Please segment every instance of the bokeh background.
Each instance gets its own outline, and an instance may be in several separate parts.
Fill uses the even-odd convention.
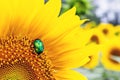
[[[111,23],[115,25],[116,25],[120,24],[120,0],[65,0],[61,1],[63,2],[61,14],[62,13],[66,11],[74,6],[78,9],[77,10],[76,14],[80,16],[83,20],[83,18],[88,18],[92,21],[95,21],[97,23],[103,22],[107,23]]]
[[[97,53],[93,51],[97,50],[95,49],[97,48],[91,45],[89,46],[94,48],[88,48],[86,47],[85,51],[93,53],[92,57],[95,57],[94,53],[95,54],[98,54],[98,59],[94,60],[93,60],[93,64],[91,68],[90,66],[92,65],[86,67],[82,66],[84,67],[77,69],[76,70],[80,72],[89,78],[87,79],[90,80],[120,80],[120,46],[120,34],[119,36],[120,30],[120,0],[63,0],[62,3],[63,3],[62,6],[61,14],[65,12],[69,9],[75,6],[77,11],[76,14],[76,15],[80,16],[81,19],[89,19],[89,20],[81,26],[83,27],[85,31],[86,29],[85,34],[83,30],[83,34],[84,33],[82,38],[83,38],[90,35],[87,35],[90,33],[92,37],[93,33],[95,35],[99,35],[96,37],[100,37],[101,42],[100,45],[101,46],[102,44],[102,48],[99,48],[99,50]],[[96,33],[103,29],[104,27],[104,35],[103,33],[104,39],[101,37],[100,33]],[[114,46],[117,46],[117,50],[112,52],[106,51],[108,50],[112,50],[113,45]],[[101,60],[104,55],[105,54],[109,54],[109,56],[104,57],[103,62]],[[107,34],[109,31],[109,36],[106,36],[106,32]],[[94,41],[95,40],[96,42],[96,38],[91,39]],[[92,30],[90,29],[94,27],[94,29]],[[108,61],[108,63],[106,59],[110,60]],[[90,55],[91,61],[93,58],[92,59]],[[110,45],[111,47],[111,48],[109,47]],[[103,48],[105,49],[102,49]]]

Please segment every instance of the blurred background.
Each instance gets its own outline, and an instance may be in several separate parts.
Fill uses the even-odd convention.
[[[88,36],[86,33],[90,34],[89,33],[89,31],[92,37],[93,33],[95,35],[99,34],[97,37],[99,38],[100,37],[101,43],[103,48],[105,47],[105,49],[102,49],[96,53],[99,55],[99,59],[93,60],[94,62],[92,63],[94,63],[92,67],[89,67],[89,66],[78,69],[75,69],[78,71],[82,73],[89,78],[87,79],[90,80],[120,80],[120,46],[116,46],[119,45],[120,45],[120,39],[118,35],[120,32],[119,23],[120,25],[120,0],[62,0],[62,7],[61,14],[62,14],[74,6],[75,6],[77,11],[76,14],[76,15],[80,16],[81,19],[88,19],[90,20],[86,22],[84,26],[86,31],[83,38],[86,36]],[[113,57],[106,57],[105,59],[104,58],[102,63],[100,55],[102,54],[104,57],[104,52],[111,49],[112,51],[112,45],[118,47],[118,50],[113,53],[111,52],[105,53],[107,54],[108,54]],[[100,33],[96,33],[98,32],[97,29],[94,29],[92,33],[91,29],[93,27],[97,27],[98,29],[98,30],[104,29],[103,32],[104,32],[103,36],[105,37],[104,40],[103,39],[101,36]],[[110,35],[108,36],[106,36],[106,33],[108,33],[108,30]],[[97,39],[96,38],[92,38],[93,41]],[[90,50],[91,52],[95,50],[94,49]],[[106,46],[111,46],[111,48],[110,48]],[[117,34],[117,40],[116,38],[115,34],[116,36]],[[103,45],[102,41],[103,40],[104,44]],[[105,64],[104,60],[105,61],[107,62]],[[96,55],[92,55],[93,57]],[[98,62],[98,64],[95,63]],[[95,58],[90,58],[93,59]],[[107,61],[108,58],[108,63]],[[93,32],[97,32],[95,33]],[[102,39],[101,41],[101,37]],[[92,45],[91,47],[93,47]],[[103,52],[101,51],[103,50]],[[94,54],[96,54],[95,52]],[[100,27],[102,28],[99,28]],[[114,43],[115,42],[117,43]]]
[[[88,18],[92,21],[95,21],[97,24],[101,22],[110,23],[115,24],[113,25],[117,25],[120,24],[120,13],[119,15],[120,11],[120,0],[63,0],[62,10],[61,13],[65,12],[66,11],[74,6],[78,9],[77,10],[76,14],[80,16],[82,20],[84,18]]]

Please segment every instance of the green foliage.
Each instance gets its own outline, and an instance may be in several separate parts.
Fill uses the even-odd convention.
[[[90,14],[90,9],[92,9],[92,7],[89,1],[87,0],[64,0],[63,3],[61,14],[62,13],[66,11],[74,6],[75,6],[77,11],[76,14],[80,16],[81,17],[86,17],[84,16]]]

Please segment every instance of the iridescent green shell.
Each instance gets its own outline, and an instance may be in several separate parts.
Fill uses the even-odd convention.
[[[35,41],[34,39],[33,45],[34,43],[34,48],[36,53],[39,54],[43,52],[44,51],[44,47],[43,43],[40,39],[36,39]]]

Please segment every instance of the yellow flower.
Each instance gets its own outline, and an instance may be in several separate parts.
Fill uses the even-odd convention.
[[[83,32],[81,32],[80,36],[82,44],[85,45],[87,45],[91,43],[92,42],[96,43],[97,45],[100,44],[104,43],[104,39],[105,39],[103,34],[96,28],[94,28],[87,30],[83,30]]]
[[[118,71],[120,71],[120,42],[119,44],[120,38],[118,37],[114,37],[114,38],[109,40],[103,45],[102,54],[102,63],[106,69]]]
[[[44,3],[44,0],[1,0],[0,3],[0,56],[0,80],[9,80],[7,79],[14,80],[66,80],[85,80],[86,78],[80,74],[70,69],[75,68],[81,66],[86,63],[89,59],[87,55],[88,54],[84,54],[80,53],[80,48],[81,48],[79,35],[75,35],[80,31],[78,25],[82,24],[85,20],[79,20],[79,17],[75,15],[75,8],[73,8],[62,15],[60,17],[59,14],[61,6],[61,0],[50,0],[46,3]]]
[[[81,32],[80,36],[81,40],[79,40],[83,43],[80,43],[84,46],[83,47],[81,50],[82,53],[86,53],[87,55],[89,52],[90,61],[83,66],[86,68],[93,69],[94,68],[98,65],[99,61],[99,54],[101,47],[102,43],[103,45],[104,43],[106,40],[106,39],[99,29],[96,27],[97,28],[93,28],[85,30],[86,29],[81,30]]]
[[[98,25],[98,30],[100,30],[103,35],[108,38],[112,38],[114,35],[114,28],[112,24],[110,24],[102,23]]]
[[[101,49],[100,45],[96,45],[95,43],[91,43],[84,48],[86,49],[80,52],[88,54],[89,52],[90,56],[89,54],[90,61],[84,65],[85,68],[92,69],[96,67],[99,63],[99,57],[100,53],[99,55],[100,51],[100,47]]]

